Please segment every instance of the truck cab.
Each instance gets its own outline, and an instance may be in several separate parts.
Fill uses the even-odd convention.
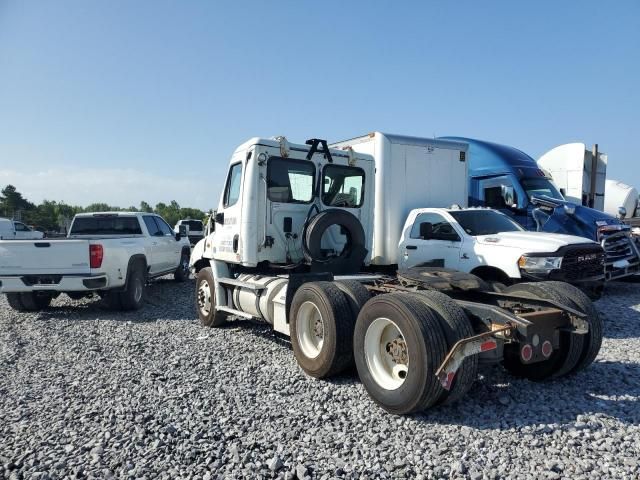
[[[604,252],[600,244],[581,237],[539,232],[529,232],[505,214],[487,208],[447,209],[426,208],[413,210],[408,216],[399,246],[402,255],[399,267],[401,271],[420,266],[444,267],[474,274],[487,281],[508,285],[522,281],[540,281],[551,280],[564,281],[581,287],[594,296],[598,296],[602,289],[604,277]]]
[[[620,220],[600,211],[566,200],[547,172],[539,167],[535,160],[525,153],[515,148],[490,142],[462,137],[443,137],[469,143],[469,206],[482,206],[496,209],[508,215],[528,230],[564,234],[588,238],[601,244],[606,254],[606,278],[610,280],[637,274],[640,269],[640,253],[630,237],[631,229]]]
[[[284,137],[274,139],[254,138],[239,146],[232,155],[223,193],[210,226],[212,232],[195,249],[201,248],[204,257],[245,267],[256,267],[260,265],[290,265],[304,261],[303,237],[305,224],[311,215],[325,209],[340,209],[354,215],[366,231],[371,229],[373,211],[370,197],[365,197],[365,191],[373,191],[374,168],[372,159],[365,155],[356,155],[351,152],[332,152],[327,160],[323,151],[304,149],[289,144]],[[347,240],[337,225],[328,229],[322,239],[320,248],[324,256],[328,257],[342,250]],[[363,246],[370,251],[370,238]]]
[[[41,232],[30,227],[22,222],[5,218],[0,218],[0,239],[7,240],[23,240],[42,239],[45,235]]]

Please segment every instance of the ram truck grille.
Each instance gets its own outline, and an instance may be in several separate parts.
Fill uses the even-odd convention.
[[[603,250],[600,246],[595,245],[593,246],[587,246],[576,248],[569,248],[564,255],[562,263],[561,269],[567,281],[578,280],[594,277],[602,276],[604,274],[605,260],[605,254]]]

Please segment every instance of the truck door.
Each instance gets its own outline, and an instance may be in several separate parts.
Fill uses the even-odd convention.
[[[424,266],[441,267],[453,269],[459,269],[462,244],[462,239],[451,223],[438,213],[427,212],[418,214],[413,224],[408,238],[404,238],[400,243],[401,263],[400,267],[402,270],[416,266]]]
[[[175,234],[169,225],[160,217],[156,216],[155,220],[159,228],[162,235],[158,236],[158,240],[162,247],[161,249],[162,261],[162,270],[165,271],[176,269],[180,261],[182,244],[175,239]]]
[[[145,248],[145,254],[147,258],[149,273],[152,275],[164,271],[164,236],[158,224],[156,223],[154,215],[145,215],[143,218],[144,222],[150,237],[149,238],[150,248]]]
[[[216,239],[215,258],[222,261],[233,263],[239,262],[240,258],[240,237],[242,206],[242,202],[239,201],[242,193],[244,170],[242,156],[238,155],[231,160],[237,159],[238,161],[231,164],[225,184],[225,188],[221,203],[216,213],[215,218],[216,225],[215,230]],[[244,241],[251,241],[247,239]]]
[[[490,208],[501,211],[510,217],[528,230],[532,229],[532,220],[528,207],[529,201],[519,184],[509,174],[504,176],[482,179],[479,182],[479,193],[481,205]],[[510,206],[506,202],[503,193],[504,186],[513,190],[513,198]]]

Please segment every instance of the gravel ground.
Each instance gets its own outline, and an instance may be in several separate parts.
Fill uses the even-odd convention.
[[[50,310],[36,314],[19,314],[9,309],[4,296],[0,296],[0,478],[219,478],[617,478],[637,478],[640,474],[640,339],[637,333],[640,322],[640,285],[612,284],[607,297],[596,304],[606,322],[606,338],[596,363],[575,377],[541,385],[516,379],[496,367],[483,374],[463,402],[408,418],[388,415],[372,403],[353,372],[330,382],[310,379],[297,367],[290,346],[265,327],[239,320],[218,331],[199,327],[192,304],[193,280],[179,285],[167,280],[152,284],[144,310],[132,313],[116,313],[103,309],[98,301],[70,301],[65,295],[55,300]]]

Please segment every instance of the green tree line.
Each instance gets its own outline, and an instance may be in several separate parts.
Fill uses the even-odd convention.
[[[44,231],[62,231],[75,214],[85,212],[128,211],[139,211],[159,214],[172,226],[176,224],[178,220],[188,218],[193,219],[206,220],[207,214],[200,209],[181,207],[174,199],[168,204],[161,202],[152,207],[149,203],[142,201],[138,207],[132,206],[125,208],[109,205],[105,203],[94,203],[83,207],[50,200],[45,200],[37,205],[29,201],[12,185],[7,185],[1,190],[0,199],[0,217],[11,218],[20,217],[21,221]]]

